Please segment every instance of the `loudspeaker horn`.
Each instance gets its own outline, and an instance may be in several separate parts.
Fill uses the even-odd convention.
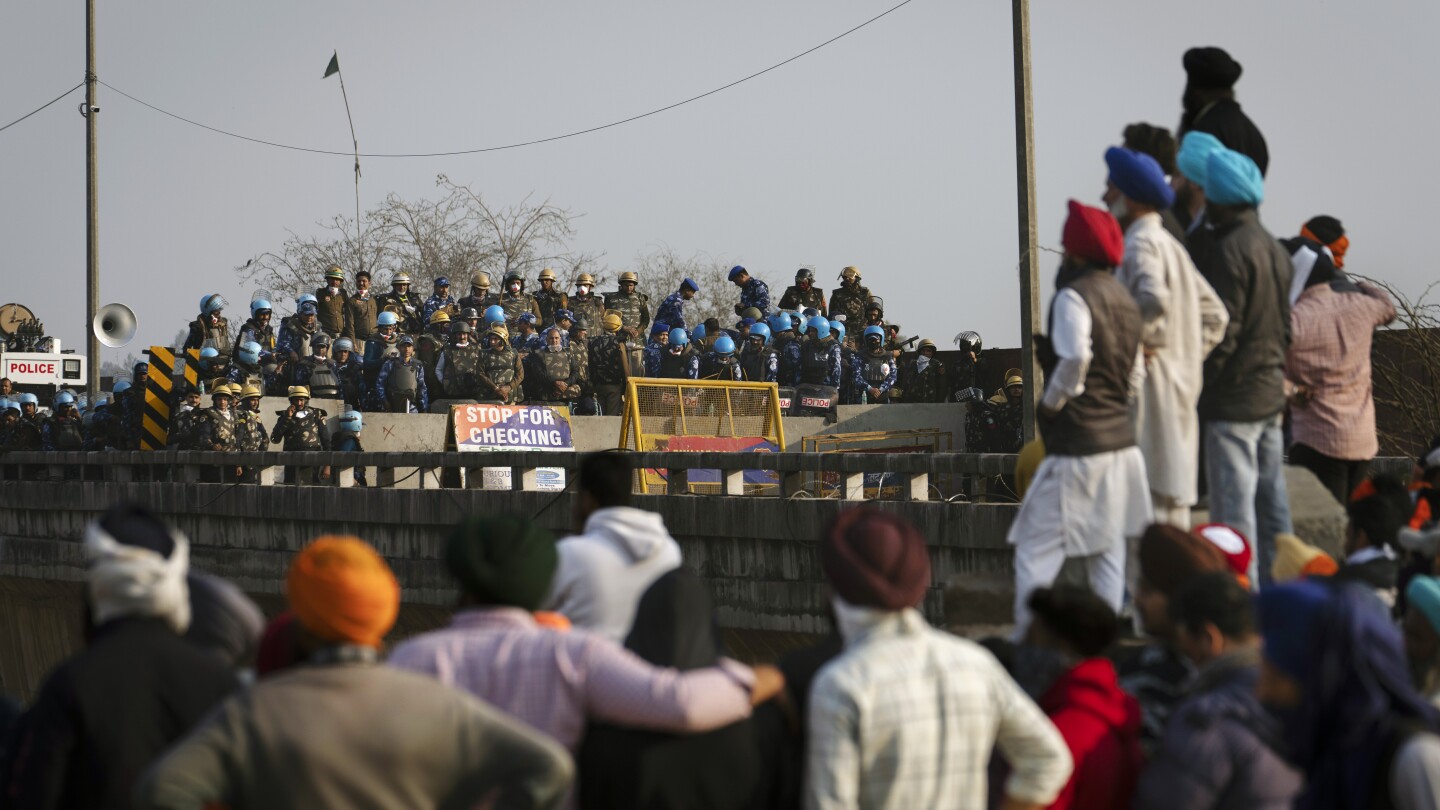
[[[107,347],[116,348],[128,344],[134,337],[138,328],[138,321],[133,311],[126,305],[119,303],[112,303],[101,308],[97,313],[92,323],[92,331],[99,341]]]

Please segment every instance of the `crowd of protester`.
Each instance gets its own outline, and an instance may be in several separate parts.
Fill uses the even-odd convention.
[[[288,611],[265,627],[239,591],[188,570],[188,540],[139,506],[117,506],[88,529],[87,647],[55,670],[0,742],[0,807],[231,807],[405,806],[943,808],[1440,808],[1440,437],[1418,458],[1409,483],[1368,469],[1377,449],[1369,363],[1371,334],[1396,314],[1386,296],[1343,272],[1349,240],[1337,218],[1320,215],[1281,241],[1260,224],[1269,146],[1234,98],[1241,66],[1220,48],[1194,48],[1183,57],[1188,79],[1178,140],[1162,127],[1134,124],[1105,153],[1104,210],[1071,201],[1046,335],[1037,344],[1045,374],[1037,440],[1022,451],[1015,481],[1025,497],[1008,533],[1016,566],[1013,634],[976,643],[932,627],[917,609],[933,584],[925,532],[887,510],[842,510],[815,541],[833,607],[831,636],[772,665],[746,666],[725,656],[712,599],[658,516],[630,506],[632,471],[619,453],[586,457],[573,494],[574,534],[558,542],[524,515],[469,516],[454,527],[442,546],[460,601],[448,626],[386,646],[400,604],[397,580],[375,550],[356,537],[318,537],[293,558],[286,584]],[[753,380],[832,389],[841,402],[984,400],[984,394],[941,373],[928,340],[912,356],[852,267],[828,303],[805,270],[774,309],[766,284],[736,266],[738,324],[685,324],[684,305],[699,288],[688,280],[651,315],[632,272],[602,298],[583,274],[575,297],[556,290],[553,272],[532,295],[515,273],[493,297],[482,274],[454,305],[443,278],[423,302],[398,274],[389,293],[370,297],[368,275],[347,295],[341,269],[269,342],[268,302],[257,302],[232,354],[220,297],[206,296],[188,342],[225,373],[209,391],[219,410],[283,390],[292,406],[267,439],[292,448],[327,441],[311,389],[337,390],[359,426],[360,410],[423,410],[438,397],[560,403],[614,413],[626,377]],[[1333,556],[1294,534],[1283,467],[1286,458],[1316,475],[1346,511],[1345,543]],[[0,407],[0,435],[59,446],[73,403],[36,425],[34,402]],[[116,397],[102,434],[125,442],[126,401]],[[222,444],[215,416],[194,415],[196,443]],[[991,404],[1017,408],[1025,382],[1016,372]],[[1087,585],[1059,582],[1066,560],[1078,561]],[[973,372],[980,336],[964,332],[961,350]],[[1192,528],[1204,481],[1209,522]]]

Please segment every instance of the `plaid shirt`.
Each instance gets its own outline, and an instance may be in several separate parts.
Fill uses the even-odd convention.
[[[1302,404],[1291,403],[1292,439],[1330,457],[1343,460],[1368,460],[1378,453],[1371,375],[1371,348],[1374,329],[1395,319],[1396,311],[1385,292],[1367,285],[1337,291],[1331,284],[1317,284],[1303,291],[1291,310],[1292,341],[1287,353],[1285,372],[1287,383],[1309,390],[1310,399]]]
[[[467,691],[557,740],[572,752],[577,751],[588,718],[624,726],[680,733],[711,730],[749,717],[753,673],[746,667],[725,659],[718,667],[685,672],[656,668],[622,647],[598,635],[578,629],[562,633],[539,626],[529,614],[515,607],[461,610],[447,628],[415,637],[399,645],[389,658],[390,665],[432,675],[447,684]]]
[[[974,644],[934,629],[914,609],[896,613],[874,613],[878,619],[846,641],[846,651],[820,671],[810,693],[806,806],[812,810],[851,808],[943,810],[986,807],[988,762],[996,745],[1013,767],[1004,795],[1024,802],[1047,804],[1055,799],[1070,777],[1073,762],[1063,738],[1037,705],[1013,681],[993,656]]]

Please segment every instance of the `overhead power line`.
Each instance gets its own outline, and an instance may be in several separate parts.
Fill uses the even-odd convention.
[[[0,126],[0,133],[19,123],[40,112],[69,95],[84,85],[84,80],[53,99],[40,107],[3,126]]]
[[[719,93],[759,77],[815,52],[873,23],[907,5],[914,0],[903,0],[898,4],[871,18],[811,48],[764,69],[711,90],[647,112],[607,123],[553,136],[509,144],[450,151],[419,153],[359,153],[358,157],[379,158],[423,158],[460,156],[513,149],[553,142],[588,134],[623,125],[666,112]],[[243,135],[214,127],[161,108],[134,96],[101,80],[102,85],[124,97],[156,112],[177,120],[224,136],[271,147],[309,153],[352,157],[354,152],[320,149],[281,143]]]

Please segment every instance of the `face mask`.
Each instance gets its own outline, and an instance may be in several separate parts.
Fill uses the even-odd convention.
[[[1109,211],[1116,220],[1122,221],[1128,218],[1130,213],[1125,198],[1119,195],[1116,200],[1108,205]]]
[[[332,281],[329,285],[332,293],[340,289],[340,282],[336,281]]]
[[[590,289],[589,285],[579,285],[577,288],[579,296],[589,295]]]
[[[924,372],[928,367],[932,359],[921,354],[916,360],[918,372]]]
[[[181,405],[181,412],[186,412],[194,410],[195,406],[187,402]]]
[[[513,294],[518,294],[521,289],[521,285],[518,283],[511,283],[508,287],[509,291]]]

